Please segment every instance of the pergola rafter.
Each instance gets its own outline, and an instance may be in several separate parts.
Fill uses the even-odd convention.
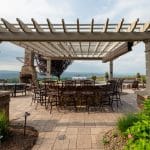
[[[34,19],[32,18],[30,23],[25,23],[20,19],[18,17],[16,23],[11,23],[5,19],[1,19],[0,26],[0,41],[9,41],[22,47],[27,48],[29,50],[37,52],[41,54],[45,57],[49,57],[53,59],[59,58],[64,59],[87,59],[113,60],[118,56],[127,52],[127,46],[123,46],[130,42],[141,41],[145,41],[150,40],[150,22],[144,23],[140,23],[138,19],[131,23],[125,23],[123,18],[119,23],[111,24],[108,18],[105,23],[101,24],[95,23],[94,19],[92,19],[91,23],[87,24],[80,24],[79,20],[78,18],[75,24],[67,24],[63,18],[60,24],[52,24],[48,18],[47,23],[43,24],[39,23]],[[123,51],[119,49],[123,47]]]
[[[28,27],[28,26],[23,23],[18,17],[17,19],[16,19],[21,28],[24,32],[29,33],[33,31],[29,28]]]
[[[120,32],[120,30],[122,27],[124,20],[123,18],[119,24],[118,24],[116,28],[116,32]]]
[[[45,31],[41,28],[41,26],[36,22],[38,21],[35,21],[32,17],[31,21],[32,20],[34,27],[38,33],[41,33]]]

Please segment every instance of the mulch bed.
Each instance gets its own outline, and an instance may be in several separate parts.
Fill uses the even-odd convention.
[[[38,137],[38,131],[33,128],[34,127],[27,126],[26,129],[26,133],[24,137],[24,129],[22,125],[18,124],[11,124],[9,128],[9,132],[8,136],[9,135],[5,140],[1,142],[0,146],[0,150],[31,150],[33,146],[36,142]]]
[[[127,140],[124,136],[123,138],[116,129],[111,129],[113,130],[108,130],[110,131],[106,132],[103,138],[104,150],[123,150]]]

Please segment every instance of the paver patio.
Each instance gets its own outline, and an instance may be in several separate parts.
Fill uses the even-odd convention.
[[[10,120],[16,122],[23,123],[24,119],[24,112],[30,112],[31,115],[28,118],[28,125],[35,127],[39,132],[39,136],[38,140],[36,144],[33,148],[33,150],[83,150],[81,149],[90,150],[103,149],[101,142],[102,137],[105,132],[110,129],[114,127],[118,118],[124,113],[133,112],[137,111],[136,96],[131,89],[124,91],[129,93],[127,94],[123,94],[121,97],[123,105],[118,107],[119,109],[116,108],[114,112],[108,111],[100,112],[96,112],[92,111],[89,115],[86,111],[82,112],[81,111],[77,112],[64,111],[58,112],[57,110],[53,110],[51,115],[43,106],[38,106],[37,110],[35,110],[35,104],[31,105],[31,96],[23,97],[19,96],[15,98],[11,98],[10,107]]]

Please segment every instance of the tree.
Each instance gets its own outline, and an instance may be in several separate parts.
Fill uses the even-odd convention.
[[[96,81],[97,77],[94,75],[91,77],[93,81]]]
[[[141,78],[141,77],[140,73],[137,73],[136,78]]]
[[[67,67],[73,62],[71,60],[52,60],[51,65],[51,74],[58,77],[59,81],[60,79],[61,74],[67,69]]]
[[[109,79],[109,75],[108,72],[105,72],[105,79],[108,80]]]

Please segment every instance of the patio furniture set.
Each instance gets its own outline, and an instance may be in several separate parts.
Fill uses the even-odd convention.
[[[103,110],[104,106],[109,106],[112,110],[113,112],[113,103],[116,102],[118,108],[120,102],[122,105],[120,95],[122,91],[122,79],[118,79],[116,80],[111,80],[106,83],[98,84],[91,80],[81,80],[80,83],[75,81],[76,80],[67,80],[60,83],[56,81],[46,81],[42,84],[38,84],[38,86],[32,85],[32,102],[36,103],[36,110],[39,104],[45,107],[45,109],[49,110],[51,114],[54,105],[58,110],[62,109],[73,108],[74,111],[78,111],[79,109],[84,108],[89,112],[91,108]]]
[[[27,89],[27,85],[24,83],[0,83],[0,90],[7,91],[9,91],[10,92],[12,96],[16,97],[17,92],[18,93],[22,93],[23,96],[23,93],[26,97]]]

